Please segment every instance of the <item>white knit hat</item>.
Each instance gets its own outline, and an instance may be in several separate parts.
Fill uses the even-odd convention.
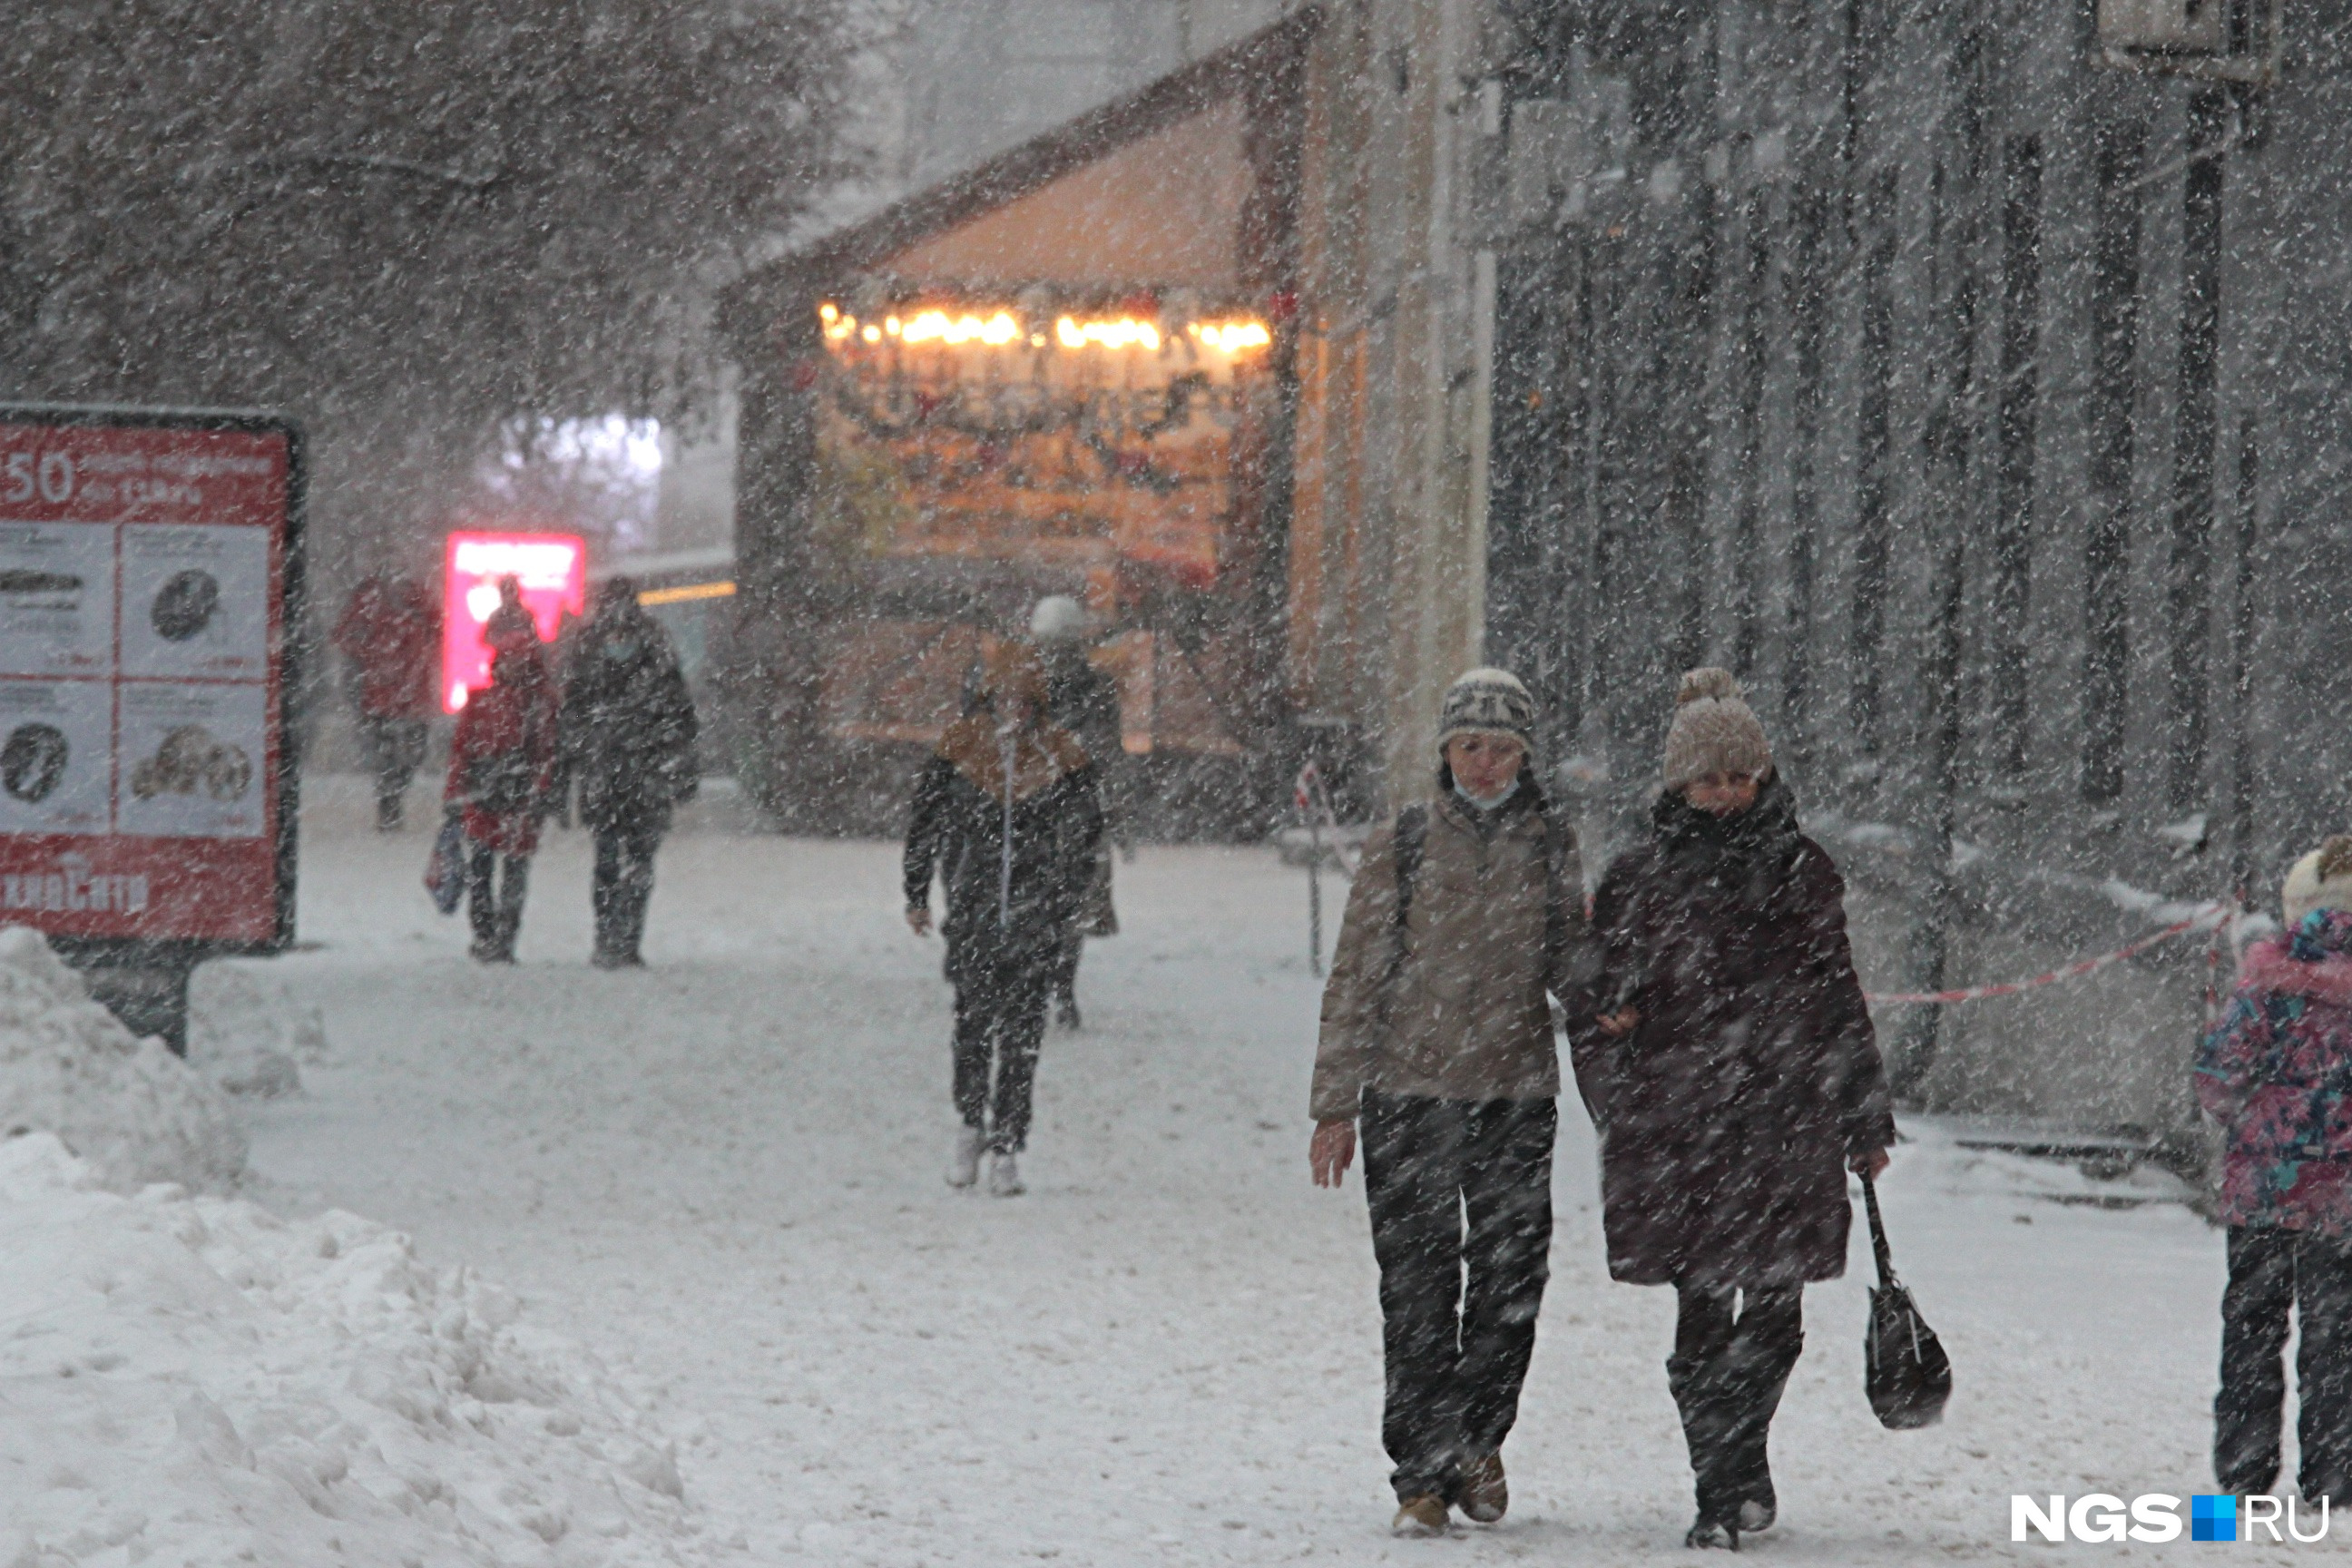
[[[1675,711],[1665,741],[1664,768],[1665,787],[1676,790],[1711,773],[1738,773],[1760,777],[1770,771],[1774,758],[1761,724],[1744,700],[1740,686],[1729,671],[1712,666],[1691,669],[1681,678]]]
[[[1537,714],[1535,700],[1523,683],[1507,670],[1484,666],[1463,673],[1448,687],[1442,702],[1437,745],[1441,752],[1456,736],[1477,733],[1498,734],[1515,738],[1532,753]]]
[[[1088,631],[1088,618],[1084,608],[1076,599],[1068,595],[1054,595],[1041,598],[1034,607],[1030,621],[1031,637],[1039,643],[1049,643],[1083,640]]]
[[[2299,927],[2305,916],[2316,910],[2352,910],[2352,836],[2334,836],[2326,840],[2321,847],[2299,858],[2291,868],[2282,889],[2283,921],[2290,930]]]

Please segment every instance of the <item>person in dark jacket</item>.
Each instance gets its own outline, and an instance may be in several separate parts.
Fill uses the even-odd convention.
[[[936,874],[946,885],[946,976],[955,989],[952,1092],[961,1122],[948,1180],[961,1188],[975,1183],[983,1149],[990,1152],[989,1186],[997,1196],[1017,1195],[1023,1189],[1015,1158],[1024,1147],[1031,1117],[1034,1075],[1056,962],[1076,915],[1103,826],[1094,765],[1076,739],[1045,720],[1045,683],[1042,659],[1027,644],[1004,643],[991,651],[973,708],[948,728],[916,786],[904,856],[905,918],[919,936],[930,929],[929,889]]]
[[[634,582],[617,577],[601,586],[589,619],[577,629],[567,663],[560,723],[559,799],[576,783],[581,823],[594,836],[595,854],[592,895],[595,933],[593,963],[601,969],[638,965],[658,846],[676,805],[691,798],[698,789],[697,719],[681,666],[663,628],[640,606]]]
[[[1045,657],[1047,674],[1046,714],[1050,721],[1076,738],[1094,763],[1107,822],[1078,915],[1065,940],[1052,982],[1055,1018],[1062,1027],[1076,1031],[1082,1023],[1074,988],[1086,939],[1117,935],[1118,924],[1112,889],[1111,838],[1119,835],[1119,816],[1117,784],[1125,759],[1122,713],[1116,682],[1088,658],[1087,615],[1077,601],[1066,595],[1050,595],[1039,601],[1032,614],[1031,633]]]
[[[374,575],[363,580],[352,592],[332,632],[331,644],[350,660],[352,695],[362,739],[375,782],[377,827],[382,831],[397,831],[402,825],[404,795],[425,754],[428,721],[437,696],[436,676],[441,630],[439,616],[423,588],[409,578]]]
[[[512,963],[527,889],[529,863],[537,847],[539,823],[546,812],[556,757],[557,694],[534,639],[494,656],[490,685],[472,689],[459,712],[444,798],[448,810],[460,814],[467,845],[469,915],[474,937],[470,956],[482,963]]]
[[[499,603],[483,623],[482,640],[494,655],[525,647],[539,647],[541,641],[536,618],[522,600],[520,578],[510,574],[499,577],[496,583]]]
[[[1843,1274],[1851,1216],[1845,1170],[1882,1170],[1895,1133],[1883,1067],[1846,938],[1842,880],[1826,853],[1799,830],[1791,791],[1777,775],[1766,737],[1728,672],[1707,668],[1684,676],[1650,836],[1612,862],[1596,896],[1594,920],[1604,946],[1604,975],[1589,1005],[1571,1014],[1571,1044],[1579,1088],[1601,1135],[1605,1241],[1612,1279],[1675,1288],[1679,1320],[1668,1372],[1696,1476],[1698,1510],[1688,1544],[1737,1547],[1739,1533],[1769,1528],[1778,1512],[1766,1455],[1769,1423],[1801,1346],[1801,1287]]]

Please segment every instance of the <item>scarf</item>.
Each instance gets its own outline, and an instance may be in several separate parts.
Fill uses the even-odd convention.
[[[1663,858],[1728,891],[1742,893],[1757,903],[1768,897],[1798,851],[1800,831],[1792,793],[1777,773],[1760,788],[1755,803],[1746,811],[1723,818],[1692,806],[1678,790],[1661,794],[1653,811],[1654,834]]]

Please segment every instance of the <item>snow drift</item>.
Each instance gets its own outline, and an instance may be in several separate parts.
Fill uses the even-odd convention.
[[[317,1005],[301,1004],[287,994],[282,982],[257,975],[238,961],[216,961],[199,966],[192,979],[188,1038],[190,1066],[230,1094],[268,1100],[296,1092],[302,1087],[299,1064],[322,1062],[327,1053],[322,1015]]]
[[[81,1563],[460,1564],[633,1565],[704,1561],[669,1446],[586,1353],[520,1326],[515,1300],[463,1271],[422,1267],[406,1237],[341,1211],[289,1224],[244,1201],[193,1196],[163,1184],[128,1198],[101,1189],[97,1170],[45,1132],[0,1142],[0,1562],[55,1568]],[[22,942],[6,949],[12,999],[22,990]]]
[[[52,953],[41,934],[26,927],[0,929],[0,1136],[46,1131],[88,1162],[100,1184],[126,1192],[153,1182],[174,1182],[191,1189],[219,1190],[234,1181],[246,1166],[247,1140],[226,1097],[153,1038],[136,1039],[107,1009],[91,1000],[82,976]]]

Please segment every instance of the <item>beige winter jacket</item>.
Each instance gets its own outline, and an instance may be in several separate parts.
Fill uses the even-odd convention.
[[[1555,817],[1553,884],[1559,889],[1559,951],[1547,957],[1546,818],[1525,793],[1503,807],[1482,834],[1468,806],[1451,796],[1425,805],[1427,828],[1400,952],[1394,823],[1375,831],[1364,847],[1324,995],[1309,1111],[1317,1121],[1353,1118],[1363,1089],[1456,1100],[1538,1099],[1557,1096],[1561,1080],[1547,992],[1565,995],[1598,965],[1585,915],[1581,871],[1572,827]]]

